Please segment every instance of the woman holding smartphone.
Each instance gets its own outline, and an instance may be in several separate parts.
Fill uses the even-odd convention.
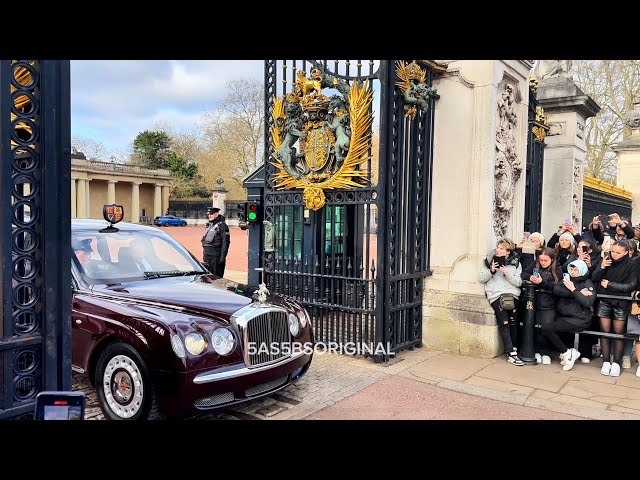
[[[614,243],[610,250],[593,272],[592,278],[597,287],[598,294],[627,296],[637,288],[638,283],[636,262],[629,257],[630,246],[625,239]],[[600,327],[602,332],[609,333],[624,334],[626,327],[627,318],[631,308],[630,301],[611,299],[600,299],[597,314],[600,319]],[[614,340],[613,354],[611,350],[611,339],[602,337],[600,341],[601,349],[604,362],[600,373],[609,376],[619,376],[624,347],[624,340]]]
[[[522,269],[518,256],[514,254],[515,244],[509,239],[502,239],[497,242],[495,251],[490,253],[484,262],[484,266],[479,273],[479,282],[484,284],[487,297],[495,313],[500,336],[502,340],[508,362],[517,366],[523,366],[524,362],[517,356],[517,335],[516,306],[520,296],[522,281],[521,277]],[[502,308],[510,302],[509,309]]]
[[[589,271],[588,275],[590,279],[597,266],[601,261],[601,250],[595,241],[584,236],[578,244],[577,252],[570,256],[565,264],[562,266],[563,272],[568,272],[568,265],[576,260],[581,260],[585,262]],[[593,355],[593,346],[598,343],[598,337],[586,335],[579,335],[579,342],[580,362],[586,364],[590,363]],[[589,330],[599,330],[599,318],[593,314]],[[574,334],[565,334],[561,336],[568,346],[573,346]],[[598,299],[594,305],[597,309]]]
[[[522,279],[529,281],[538,286],[538,291],[536,297],[535,312],[536,326],[534,338],[535,352],[535,356],[537,363],[541,363],[547,365],[551,364],[550,349],[542,334],[541,326],[545,324],[554,322],[556,315],[556,299],[553,293],[553,288],[562,278],[562,269],[556,264],[556,253],[552,248],[545,247],[538,256],[536,262],[527,268],[522,274]]]
[[[568,348],[558,334],[564,332],[575,334],[588,328],[590,324],[592,313],[591,308],[595,301],[595,290],[593,282],[588,278],[588,268],[585,262],[581,260],[575,260],[568,265],[569,274],[563,274],[562,282],[554,285],[553,292],[557,298],[556,311],[557,315],[555,321],[549,324],[544,324],[542,328],[544,337],[560,352],[560,357],[564,372],[572,369],[575,362],[580,356],[580,352],[574,348]]]

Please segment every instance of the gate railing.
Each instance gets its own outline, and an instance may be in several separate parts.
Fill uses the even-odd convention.
[[[349,258],[345,263],[339,258],[330,260],[328,256],[323,266],[317,255],[311,262],[306,255],[304,260],[300,257],[277,257],[274,269],[271,273],[274,290],[299,300],[307,308],[311,316],[315,335],[318,342],[322,344],[336,343],[340,345],[349,345],[361,349],[360,353],[367,355],[373,350],[375,321],[376,295],[375,283],[376,273],[374,261],[366,272],[361,258],[356,269]]]

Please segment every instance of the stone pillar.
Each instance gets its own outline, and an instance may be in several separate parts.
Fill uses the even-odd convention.
[[[142,182],[132,182],[132,193],[131,206],[130,221],[134,223],[139,223],[140,219],[140,203],[139,188]]]
[[[524,224],[525,173],[528,126],[528,80],[532,62],[524,60],[465,60],[448,62],[448,70],[433,81],[440,97],[435,103],[434,160],[432,177],[431,260],[432,275],[426,278],[423,299],[423,341],[427,347],[478,357],[492,357],[503,352],[493,311],[486,297],[483,284],[478,282],[478,274],[488,253],[494,248],[498,237],[521,238]]]
[[[86,218],[92,218],[91,211],[91,202],[90,187],[90,183],[91,179],[87,179],[85,180],[86,188]]]
[[[586,156],[584,133],[586,120],[599,112],[600,108],[590,97],[582,92],[567,75],[556,75],[543,78],[540,82],[536,94],[536,98],[546,114],[549,128],[545,142],[541,219],[543,235],[547,241],[557,230],[565,218],[572,218],[577,233],[581,231],[584,167]]]
[[[169,205],[169,200],[170,188],[168,185],[164,185],[163,184],[161,193],[162,201],[162,213],[164,214],[168,211]]]
[[[221,177],[217,177],[216,182],[217,186],[212,190],[212,207],[220,208],[220,214],[225,216],[225,203],[228,191],[221,185],[225,182]]]
[[[107,204],[114,204],[116,203],[115,194],[115,186],[117,182],[118,181],[112,180],[108,180],[107,193]]]
[[[162,211],[161,192],[161,185],[157,184],[155,185],[154,200],[154,217],[160,216],[166,213]]]
[[[623,118],[624,124],[631,129],[631,134],[612,148],[618,154],[617,166],[617,185],[632,192],[632,223],[635,225],[640,223],[640,99],[636,99],[633,109],[626,114]]]
[[[77,179],[75,178],[71,178],[71,218],[76,218],[77,216],[76,195],[76,183]]]
[[[86,189],[87,185],[86,179],[80,178],[78,180],[77,205],[76,213],[78,218],[87,218],[87,201],[86,197],[87,193]]]

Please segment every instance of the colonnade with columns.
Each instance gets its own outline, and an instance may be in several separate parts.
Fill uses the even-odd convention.
[[[135,179],[129,178],[121,179],[109,178],[105,175],[95,176],[74,176],[72,171],[71,186],[71,218],[102,218],[102,205],[107,204],[116,204],[124,206],[125,214],[125,221],[139,223],[143,215],[147,217],[152,221],[154,217],[162,215],[167,211],[169,204],[169,183],[167,179],[158,180],[139,178]]]

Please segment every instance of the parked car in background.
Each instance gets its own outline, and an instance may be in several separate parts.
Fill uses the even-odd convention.
[[[178,217],[171,215],[165,215],[159,216],[154,218],[154,225],[159,226],[187,226],[187,221]]]
[[[211,274],[196,258],[171,236],[151,226],[86,219],[73,219],[71,227],[74,252],[72,259],[73,302],[72,307],[72,366],[74,371],[87,374],[96,391],[100,405],[107,418],[119,420],[159,419],[168,416],[184,416],[251,400],[280,390],[303,376],[311,365],[313,334],[310,318],[303,306],[292,298],[270,293],[262,286],[257,290]]]

